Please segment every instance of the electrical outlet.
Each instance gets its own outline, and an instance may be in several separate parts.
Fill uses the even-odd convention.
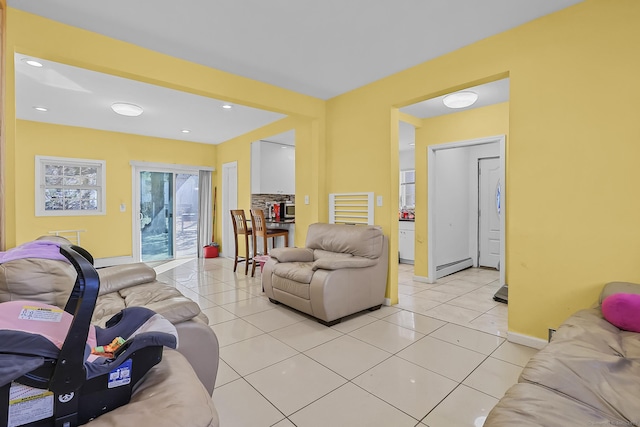
[[[310,202],[309,195],[305,195],[304,198],[304,203],[308,205]]]
[[[378,197],[377,195],[377,206],[379,207],[383,206],[383,197],[379,195]]]

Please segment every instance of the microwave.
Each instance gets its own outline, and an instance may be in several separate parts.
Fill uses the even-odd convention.
[[[281,219],[294,219],[295,217],[295,204],[290,202],[281,202],[280,205],[280,215]]]

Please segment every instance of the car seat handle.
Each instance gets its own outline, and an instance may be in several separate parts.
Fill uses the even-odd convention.
[[[75,424],[72,420],[77,416],[79,395],[78,391],[86,379],[86,370],[84,364],[86,343],[100,286],[99,277],[96,270],[89,261],[70,246],[60,246],[60,253],[68,259],[77,272],[75,283],[65,309],[73,315],[73,319],[66,337],[59,354],[49,387],[54,394],[56,425],[63,425],[71,420],[71,425]]]

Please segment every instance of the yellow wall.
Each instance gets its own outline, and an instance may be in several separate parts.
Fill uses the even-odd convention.
[[[468,140],[499,135],[506,135],[507,147],[509,142],[508,133],[509,103],[503,103],[489,106],[422,120],[421,125],[415,133],[416,203],[416,217],[422,219],[415,222],[415,259],[414,272],[416,276],[428,277],[428,264],[427,260],[428,252],[427,240],[428,236],[427,223],[427,178],[428,174],[427,157],[427,147],[431,145]]]
[[[507,270],[509,274],[509,331],[545,339],[548,327],[555,327],[572,313],[593,303],[602,285],[609,280],[640,281],[640,228],[637,216],[640,206],[637,190],[640,174],[637,162],[640,155],[640,129],[637,125],[637,100],[640,95],[640,55],[635,55],[640,37],[640,2],[633,0],[587,0],[582,3],[481,41],[330,100],[327,107],[327,160],[328,191],[373,189],[385,196],[393,196],[398,162],[389,152],[394,124],[393,108],[508,75],[511,83],[509,110],[509,134],[507,164]],[[390,210],[376,208],[376,220],[393,233],[397,216]],[[358,159],[358,173],[354,172],[354,159]]]
[[[310,149],[316,150],[324,136],[324,124],[325,102],[318,99],[165,55],[87,31],[62,24],[14,9],[9,8],[7,17],[6,86],[5,116],[6,122],[6,154],[3,169],[6,178],[5,199],[7,207],[6,214],[7,247],[14,247],[18,241],[17,231],[18,219],[23,209],[17,199],[15,175],[22,166],[17,158],[15,106],[14,52],[20,53],[162,86],[236,103],[305,118],[300,132],[311,136],[300,144],[310,143]],[[297,171],[296,184],[314,186],[309,192],[319,197],[324,182],[319,183],[313,173],[318,167]],[[315,200],[310,209],[320,209],[321,205]],[[218,225],[221,212],[218,212]]]
[[[319,120],[311,120],[300,117],[288,117],[225,142],[217,146],[217,162],[216,167],[218,171],[216,185],[218,189],[222,189],[222,165],[231,162],[237,162],[238,186],[238,209],[244,209],[247,214],[251,206],[251,143],[292,129],[295,130],[296,156],[296,215],[295,246],[304,246],[308,224],[326,220],[326,216],[320,219],[320,212],[326,212],[328,203],[323,193],[324,181],[322,177],[322,171],[314,173],[318,168],[317,159],[322,157],[319,131],[314,130],[320,127]],[[216,226],[216,240],[222,246],[222,221],[219,214]],[[218,191],[217,205],[221,210],[222,202],[221,191]],[[310,204],[304,204],[304,195],[309,195]],[[221,215],[229,215],[222,211]],[[241,244],[241,251],[245,247]]]
[[[97,258],[132,255],[132,174],[130,160],[172,164],[213,167],[216,163],[215,146],[195,143],[74,127],[19,120],[16,124],[16,162],[19,166],[16,170],[15,180],[16,202],[16,220],[15,233],[18,244],[29,241],[52,230],[85,229],[81,236],[83,246]],[[34,196],[35,182],[35,155],[106,160],[107,215],[58,217],[36,217]],[[126,203],[126,212],[120,212],[119,206]]]

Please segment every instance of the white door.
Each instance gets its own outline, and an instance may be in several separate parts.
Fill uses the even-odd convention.
[[[478,257],[478,262],[479,266],[495,268],[499,268],[500,256],[500,217],[502,208],[501,203],[502,199],[500,160],[499,158],[483,158],[478,160],[478,171],[479,177],[478,184],[479,188],[478,213],[478,240],[479,238],[478,247],[479,252]]]
[[[222,170],[222,240],[222,254],[226,257],[233,257],[235,252],[233,226],[231,219],[230,210],[237,209],[238,205],[237,182],[237,162],[223,163]]]

